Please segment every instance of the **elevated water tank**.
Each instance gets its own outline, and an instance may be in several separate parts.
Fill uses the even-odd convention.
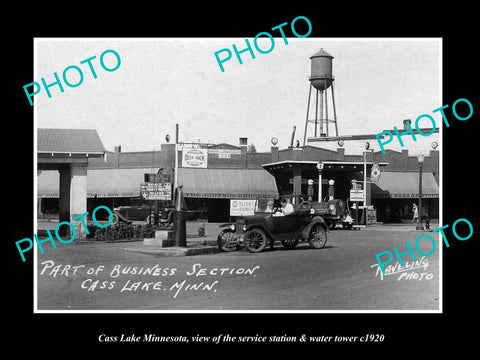
[[[333,56],[332,56],[326,52],[322,49],[310,57],[311,61],[311,75],[310,80],[313,86],[318,90],[326,90],[331,84],[333,79],[332,74],[332,62]]]

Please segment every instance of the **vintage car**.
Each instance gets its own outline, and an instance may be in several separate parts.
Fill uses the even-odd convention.
[[[155,205],[144,201],[139,200],[135,201],[132,201],[131,205],[127,206],[121,206],[113,208],[113,225],[120,221],[124,222],[143,221],[150,224],[154,224],[155,220]],[[159,205],[158,222],[161,223],[167,224],[172,222],[172,212],[174,209],[170,202],[163,202],[161,201]],[[184,216],[184,220],[196,220],[203,212],[199,210],[186,210]]]
[[[307,206],[301,204],[292,215],[280,216],[273,216],[273,213],[239,217],[235,223],[229,223],[220,225],[223,229],[218,235],[217,240],[220,250],[225,251],[236,251],[243,244],[248,251],[255,253],[263,251],[269,242],[272,247],[275,241],[280,241],[285,248],[292,249],[298,244],[300,240],[306,240],[312,248],[319,249],[325,247],[327,240],[327,231],[328,227],[322,216],[317,215]]]
[[[131,205],[115,207],[113,210],[114,218],[113,223],[117,223],[119,221],[126,222],[139,221],[143,221],[147,223],[153,224],[155,217],[155,205],[151,205],[145,202],[137,201],[131,203]],[[168,207],[159,207],[159,218],[161,219],[167,217],[168,219],[168,214],[174,207],[166,208]]]

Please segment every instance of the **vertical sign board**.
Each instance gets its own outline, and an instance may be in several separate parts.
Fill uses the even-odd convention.
[[[367,209],[367,224],[376,224],[377,220],[376,211],[376,209]]]
[[[355,180],[352,180],[352,188],[350,191],[350,201],[355,202],[363,202],[363,192],[362,185],[364,185],[360,182]]]
[[[145,174],[145,182],[141,183],[140,188],[140,193],[142,198],[146,200],[171,200],[171,179],[169,174]]]
[[[237,216],[254,215],[255,211],[256,205],[257,200],[241,200],[235,199],[237,200],[230,200],[230,216]]]
[[[186,148],[184,147],[182,151],[182,166],[190,168],[207,168],[208,157],[208,153],[207,149],[195,148]]]
[[[362,202],[364,201],[363,194],[363,190],[361,189],[353,189],[351,190],[350,191],[350,201],[355,202]]]
[[[171,178],[170,174],[149,173],[148,173],[145,173],[144,176],[144,182],[157,183],[169,183],[171,182]]]
[[[141,183],[140,188],[140,193],[143,199],[148,200],[171,200],[171,183]]]

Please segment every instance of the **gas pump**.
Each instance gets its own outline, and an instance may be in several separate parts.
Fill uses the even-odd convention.
[[[328,199],[329,201],[334,199],[335,197],[335,190],[334,186],[335,182],[333,179],[330,179],[328,182],[329,187],[328,190]]]
[[[358,181],[354,178],[351,182],[352,186],[350,192],[350,201],[354,203],[352,207],[350,208],[355,209],[355,224],[359,224],[359,207],[358,203],[361,202],[363,203],[363,191],[361,183],[357,182]]]

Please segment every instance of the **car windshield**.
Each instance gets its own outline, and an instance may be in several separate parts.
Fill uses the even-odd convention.
[[[145,205],[145,202],[140,199],[131,199],[130,202],[130,206],[140,206]]]

